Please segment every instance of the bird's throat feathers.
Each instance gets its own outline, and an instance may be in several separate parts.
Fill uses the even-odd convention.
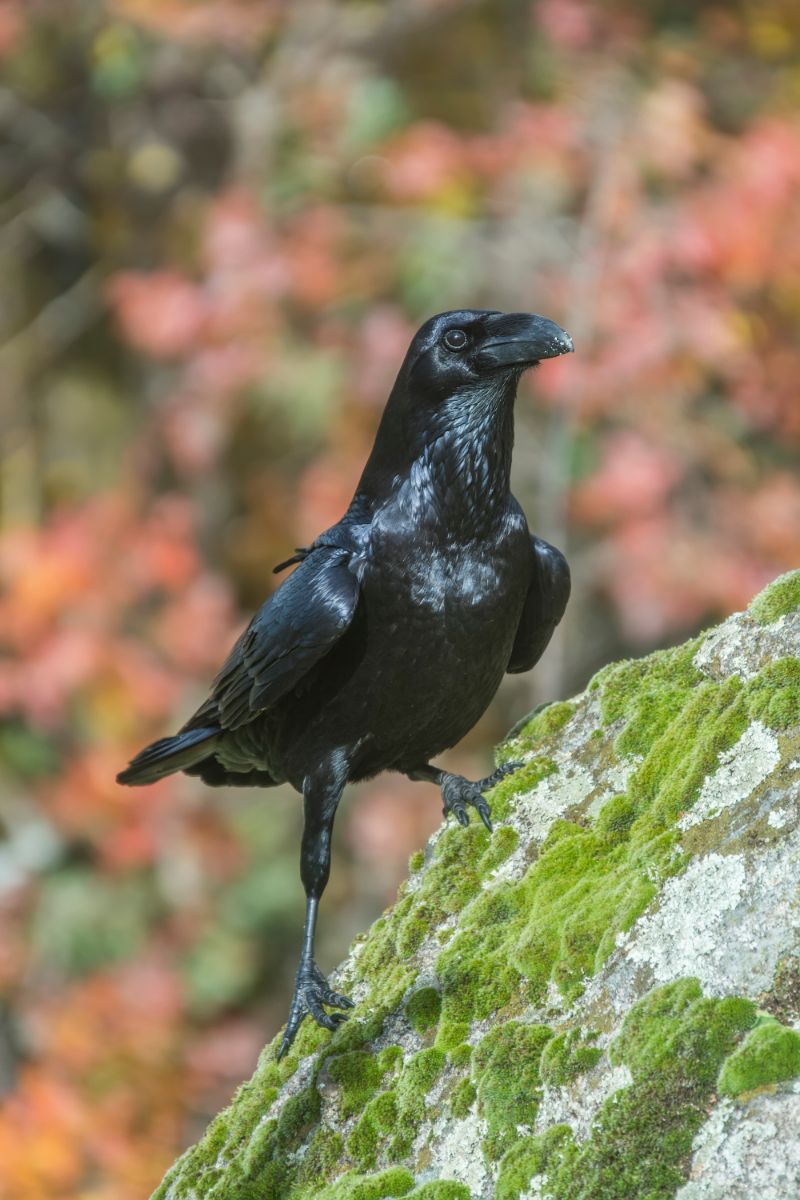
[[[440,521],[454,532],[491,524],[497,511],[504,509],[510,488],[510,472],[513,443],[513,410],[510,405],[500,418],[480,423],[472,422],[464,429],[450,428],[424,446],[414,460],[403,487],[409,504],[417,508],[417,517],[422,524]]]
[[[491,520],[494,508],[504,506],[510,490],[510,473],[514,436],[514,403],[519,371],[479,388],[469,389],[443,399],[435,409],[388,404],[353,502],[362,511],[386,500],[393,493],[415,508],[420,521],[442,520],[456,527],[466,522]]]

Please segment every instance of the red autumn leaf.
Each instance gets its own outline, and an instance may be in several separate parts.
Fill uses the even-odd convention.
[[[127,272],[116,275],[108,286],[108,296],[124,337],[136,348],[156,358],[171,358],[183,356],[197,346],[209,316],[209,305],[200,288],[189,280],[168,269],[149,273]]]

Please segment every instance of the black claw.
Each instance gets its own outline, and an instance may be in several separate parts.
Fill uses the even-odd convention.
[[[476,785],[481,792],[489,790],[503,779],[509,775],[520,769],[524,766],[524,762],[510,762],[500,766],[491,774],[478,782]]]
[[[279,1062],[289,1050],[296,1036],[297,1030],[299,1026],[299,1022],[292,1027],[290,1022],[285,1030],[277,1056]]]
[[[517,769],[520,764],[512,763],[499,768],[490,776],[483,780],[473,783],[458,776],[447,776],[442,788],[444,803],[443,811],[446,818],[451,812],[463,828],[469,825],[469,807],[475,808],[488,832],[493,833],[489,804],[482,795],[483,790],[489,788],[501,778]]]
[[[355,1003],[349,998],[334,992],[328,992],[324,998],[324,1003],[337,1007],[351,1009],[355,1007]]]
[[[305,1015],[310,1015],[317,1024],[333,1033],[348,1017],[342,1012],[326,1013],[323,1005],[350,1009],[355,1007],[354,1002],[347,997],[333,991],[313,961],[302,963],[297,975],[296,983],[286,1028],[277,1056],[278,1060],[290,1049]]]
[[[328,1015],[323,1008],[316,996],[306,994],[306,1001],[307,1010],[317,1024],[330,1028],[328,1024]]]

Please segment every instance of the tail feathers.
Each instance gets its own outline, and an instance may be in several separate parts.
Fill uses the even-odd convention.
[[[126,785],[149,784],[201,761],[212,753],[215,745],[222,732],[217,726],[184,731],[174,736],[161,739],[153,743],[136,755],[127,768],[117,775],[117,782]]]

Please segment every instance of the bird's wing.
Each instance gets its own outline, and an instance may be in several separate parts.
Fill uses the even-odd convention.
[[[542,539],[531,536],[532,570],[530,585],[510,656],[507,673],[520,673],[531,669],[539,659],[550,641],[553,632],[563,615],[569,598],[571,583],[569,567],[562,553]]]
[[[235,645],[216,679],[209,699],[187,724],[191,727],[212,717],[225,729],[235,729],[251,720],[296,686],[315,664],[328,652],[348,628],[357,607],[360,589],[349,551],[337,547],[323,546],[312,551],[260,609]]]

